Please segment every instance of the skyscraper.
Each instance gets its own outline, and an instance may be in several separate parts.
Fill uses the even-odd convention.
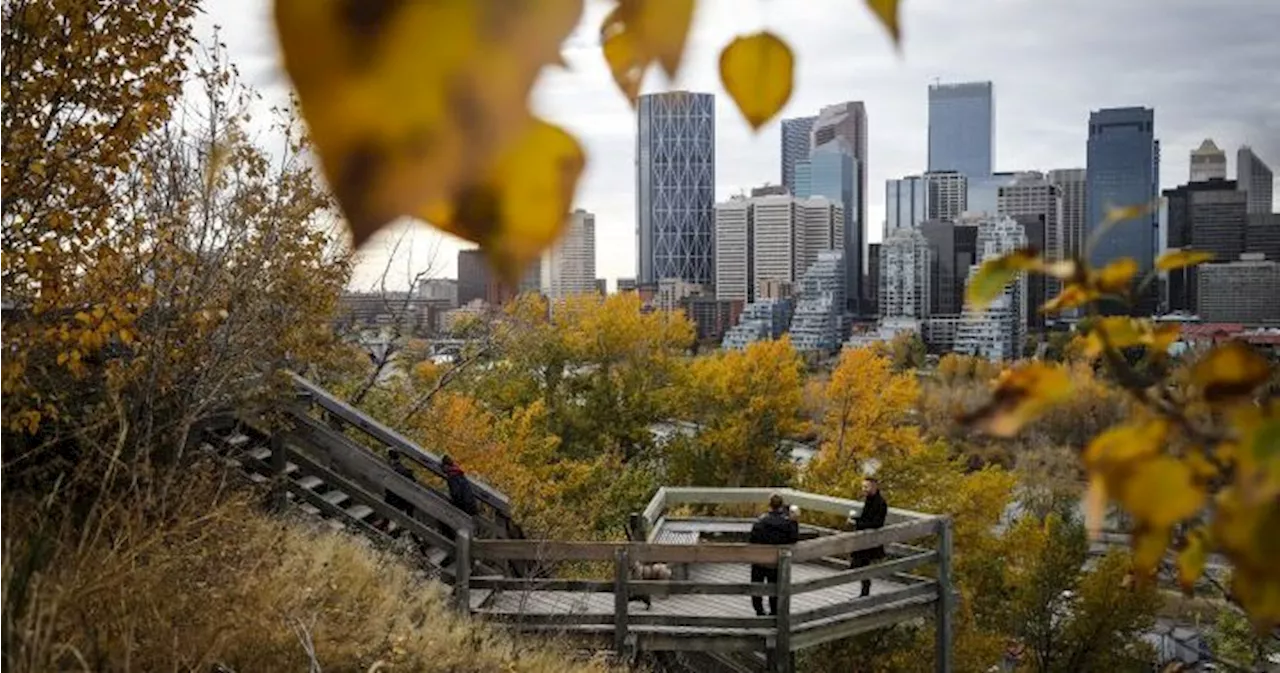
[[[558,241],[544,252],[541,265],[541,291],[550,301],[560,300],[572,295],[585,294],[597,291],[595,272],[595,215],[581,209],[576,209],[571,213],[564,233]]]
[[[790,193],[795,194],[795,164],[808,159],[811,147],[811,135],[816,116],[782,119],[781,126],[781,184],[787,188]]]
[[[1090,234],[1103,224],[1109,208],[1150,205],[1157,195],[1158,184],[1159,146],[1154,134],[1154,111],[1148,108],[1128,107],[1104,109],[1090,113],[1087,147],[1087,210],[1086,231]],[[1157,209],[1151,208],[1139,217],[1117,223],[1095,242],[1089,261],[1095,267],[1124,257],[1133,258],[1139,263],[1140,273],[1152,268],[1156,249]]]
[[[1224,152],[1216,146],[1212,139],[1205,139],[1198,148],[1190,152],[1190,171],[1189,182],[1195,182],[1206,181],[1212,179],[1225,179],[1227,172],[1227,160]]]
[[[976,310],[970,306],[966,306],[957,329],[955,349],[959,352],[983,357],[995,361],[1013,360],[1020,356],[1024,340],[1026,325],[1026,304],[1027,278],[1021,274],[1009,283],[1001,294],[983,310]],[[1009,217],[986,217],[978,224],[977,239],[978,258],[971,270],[971,278],[982,262],[1027,246],[1027,239],[1023,227]]]
[[[1048,174],[1048,180],[1059,189],[1062,203],[1062,211],[1060,223],[1062,234],[1062,249],[1065,258],[1078,258],[1084,250],[1085,222],[1087,207],[1087,173],[1085,169],[1073,168],[1051,170]]]
[[[879,310],[881,318],[902,318],[920,321],[929,316],[931,308],[930,293],[930,279],[932,253],[928,241],[918,228],[900,228],[888,233],[881,245],[880,258]]]
[[[748,281],[754,293],[750,300],[758,300],[767,281],[781,281],[792,284],[798,283],[807,266],[815,262],[822,251],[841,248],[844,240],[842,207],[837,203],[822,197],[796,198],[789,196],[764,196],[747,199],[748,220],[752,237],[748,261],[752,278]],[[738,298],[725,295],[720,298]],[[730,272],[726,264],[726,276]]]
[[[637,281],[642,284],[651,284],[665,278],[679,278],[693,283],[709,285],[714,277],[715,121],[713,94],[674,91],[640,96],[637,117]]]
[[[1171,249],[1191,248],[1213,253],[1215,257],[1214,262],[1230,262],[1246,251],[1247,227],[1247,193],[1237,190],[1235,181],[1219,179],[1195,181],[1162,192],[1167,204],[1166,248]],[[1198,266],[1168,272],[1166,284],[1166,308],[1171,311],[1195,312],[1197,308],[1197,286]]]
[[[477,299],[486,299],[486,294],[490,281],[490,271],[482,251],[478,249],[464,249],[458,251],[457,260],[457,271],[458,275],[457,298],[458,306],[465,306]]]
[[[800,198],[823,197],[841,205],[841,211],[843,218],[841,244],[846,253],[841,262],[849,264],[845,271],[846,300],[858,298],[861,287],[861,244],[850,236],[851,231],[855,237],[862,231],[858,225],[856,210],[860,201],[858,192],[861,179],[859,173],[860,164],[845,139],[838,136],[813,148],[809,160],[797,163],[795,195]],[[856,303],[846,308],[856,308]]]
[[[956,171],[975,178],[990,175],[993,170],[994,142],[994,116],[993,85],[990,81],[933,85],[929,87],[928,150],[928,171]]]
[[[865,248],[867,244],[867,207],[868,143],[867,116],[864,102],[850,101],[823,107],[813,125],[811,137],[812,152],[816,154],[832,143],[843,142],[839,149],[851,155],[854,160],[854,187],[851,201],[844,202],[846,225],[843,260],[846,265],[846,300],[850,309],[856,309],[861,295],[861,276],[864,271]],[[812,193],[835,198],[824,190],[816,190]]]
[[[1253,214],[1266,214],[1272,212],[1273,202],[1273,172],[1252,150],[1249,146],[1241,146],[1237,153],[1237,185],[1238,189],[1248,192],[1248,213]]]
[[[714,286],[716,298],[720,300],[752,301],[754,297],[754,241],[753,212],[750,200],[744,197],[736,197],[728,201],[715,204],[715,271]]]
[[[927,186],[921,176],[909,176],[904,178],[886,180],[886,206],[885,237],[896,229],[918,227],[927,217]]]
[[[1061,223],[1063,206],[1059,188],[1038,172],[1025,172],[1016,176],[1012,184],[1000,187],[997,194],[997,216],[1028,217],[1029,221],[1042,223],[1043,231],[1042,254],[1047,260],[1056,261],[1064,259],[1064,236]],[[1056,297],[1060,289],[1057,279],[1036,278],[1045,281],[1045,297],[1039,297],[1035,287],[1030,291],[1031,299],[1042,302],[1046,299]],[[1036,238],[1028,231],[1028,237],[1032,245],[1037,245]]]
[[[965,174],[955,171],[927,172],[923,177],[926,185],[926,211],[927,219],[944,220],[954,220],[967,210],[968,179]]]

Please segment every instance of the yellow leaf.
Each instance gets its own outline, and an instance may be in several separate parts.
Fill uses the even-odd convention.
[[[86,312],[80,311],[75,314],[74,317],[76,320],[86,325],[92,321],[92,317]]]
[[[1084,454],[1084,461],[1089,466],[1102,469],[1106,466],[1122,466],[1153,457],[1158,453],[1167,435],[1168,425],[1162,418],[1140,423],[1132,423],[1113,427],[1100,434],[1091,441]]]
[[[602,52],[609,66],[615,82],[633,106],[637,99],[645,71],[649,65],[633,32],[627,29],[627,25],[615,17],[621,12],[623,7],[619,6],[606,18],[601,31]]]
[[[1110,316],[1101,319],[1092,328],[1086,338],[1084,352],[1086,358],[1094,358],[1098,356],[1108,347],[1114,350],[1119,350],[1141,345],[1150,341],[1149,333],[1144,327],[1144,323],[1136,319],[1123,316]]]
[[[643,47],[650,58],[656,60],[669,78],[674,78],[679,70],[695,8],[695,0],[624,0],[623,4],[635,6],[635,21]]]
[[[1175,458],[1161,456],[1138,464],[1120,490],[1120,499],[1129,513],[1144,525],[1163,531],[1173,524],[1194,514],[1204,502],[1205,493],[1194,481],[1190,468]]]
[[[1024,248],[984,262],[980,268],[970,279],[966,294],[966,301],[976,309],[981,310],[1002,293],[1007,285],[1019,272],[1038,268],[1040,263],[1037,250],[1033,248]]]
[[[1123,293],[1128,291],[1132,284],[1132,279],[1139,269],[1136,261],[1130,258],[1123,258],[1110,263],[1096,273],[1092,280],[1095,287],[1102,293]]]
[[[482,179],[464,188],[452,202],[440,202],[423,210],[422,216],[436,226],[461,236],[465,235],[480,244],[496,271],[509,281],[515,281],[543,249],[555,241],[563,227],[575,193],[577,181],[585,166],[585,157],[576,140],[561,128],[539,120],[503,153]]]
[[[133,336],[131,332],[127,329],[121,329],[118,336],[121,341],[127,345],[131,345],[133,342]]]
[[[345,214],[356,245],[398,216],[419,212],[423,207],[456,197],[466,185],[474,183],[499,154],[533,123],[527,109],[528,94],[542,67],[558,61],[560,44],[580,19],[582,0],[441,0],[434,2],[349,2],[345,0],[275,0],[275,20],[285,68],[293,81],[326,177]],[[475,241],[485,233],[464,229],[460,235]]]
[[[999,437],[1010,437],[1050,406],[1070,396],[1072,385],[1070,377],[1063,368],[1036,362],[1016,369],[1003,372],[997,381],[991,400],[985,405],[959,419],[961,423],[974,427],[979,431]]]
[[[1187,249],[1180,250],[1172,250],[1161,255],[1155,262],[1156,269],[1163,271],[1168,271],[1196,265],[1209,261],[1214,258],[1214,253]]]
[[[723,84],[748,122],[757,130],[779,112],[791,96],[794,60],[791,49],[777,36],[768,31],[736,38],[722,51],[720,58],[720,73]]]
[[[1154,202],[1120,207],[1107,207],[1104,219],[1103,226],[1107,226],[1128,220],[1140,218],[1150,212],[1155,206]]]
[[[1085,501],[1086,527],[1091,538],[1096,537],[1104,521],[1105,511],[1108,498],[1105,481],[1095,474],[1089,480]]]
[[[899,22],[899,0],[866,0],[867,5],[890,34],[896,45],[900,46],[901,40],[901,32]]]
[[[1267,380],[1270,372],[1267,360],[1243,342],[1231,341],[1212,350],[1194,365],[1191,374],[1191,382],[1202,389],[1206,401],[1215,402],[1246,396]]]
[[[1194,588],[1195,583],[1203,572],[1208,552],[1208,544],[1203,530],[1197,529],[1187,535],[1185,545],[1177,557],[1178,582],[1183,591],[1189,595]]]
[[[1144,571],[1151,571],[1162,560],[1168,542],[1169,536],[1167,528],[1154,528],[1139,526],[1132,532],[1132,541],[1134,560],[1134,566]]]
[[[1061,292],[1051,300],[1045,303],[1040,309],[1042,313],[1054,313],[1086,305],[1100,296],[1098,292],[1086,287],[1074,283],[1065,286]]]

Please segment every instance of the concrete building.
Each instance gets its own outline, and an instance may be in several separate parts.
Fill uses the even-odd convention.
[[[1206,138],[1199,147],[1190,152],[1189,182],[1199,182],[1214,179],[1226,180],[1227,175],[1227,160],[1225,152],[1218,148],[1212,139]]]
[[[420,298],[445,302],[448,308],[456,308],[458,304],[458,283],[457,279],[441,278],[433,278],[425,281],[418,287],[418,294]]]
[[[1258,157],[1249,146],[1241,146],[1237,153],[1237,188],[1249,194],[1247,207],[1250,214],[1267,214],[1273,212],[1273,200],[1274,178],[1273,173],[1269,166]]]
[[[1280,213],[1255,213],[1247,215],[1246,246],[1246,252],[1263,254],[1267,260],[1280,261]]]
[[[939,220],[954,220],[968,210],[968,179],[965,174],[953,171],[926,172],[923,177],[926,187],[926,219]]]
[[[482,251],[478,249],[464,249],[457,252],[457,271],[458,275],[457,300],[458,306],[466,306],[477,300],[485,300],[490,280],[490,269]]]
[[[951,314],[949,315],[931,315],[926,319],[921,336],[926,345],[928,352],[939,355],[955,351],[958,336],[963,318],[961,314]]]
[[[921,224],[920,230],[930,246],[929,296],[931,316],[951,315],[958,316],[963,308],[966,282],[970,268],[977,262],[977,219],[963,218],[958,222],[928,220]]]
[[[928,92],[928,171],[956,171],[965,175],[977,177],[989,175],[993,172],[993,159],[995,152],[995,115],[993,85],[990,81],[931,85]]]
[[[701,296],[706,294],[704,286],[696,283],[690,283],[680,278],[665,278],[657,282],[657,290],[653,304],[658,310],[667,311],[673,311],[679,308],[682,301],[691,296]]]
[[[965,212],[976,215],[995,215],[998,209],[998,193],[1001,188],[1014,185],[1021,173],[1017,172],[997,172],[990,175],[981,177],[968,177],[966,184],[966,191]]]
[[[791,321],[795,302],[790,299],[766,299],[747,304],[744,308],[738,323],[727,331],[722,342],[722,348],[740,350],[757,341],[778,339],[785,333]]]
[[[1191,182],[1163,192],[1165,200],[1165,249],[1195,249],[1213,253],[1219,262],[1237,259],[1246,250],[1247,224],[1247,192],[1237,191],[1235,181],[1214,178],[1206,181]],[[1196,312],[1197,308],[1198,266],[1168,272],[1165,285],[1164,308],[1168,311]]]
[[[1150,204],[1156,199],[1159,182],[1159,145],[1154,134],[1154,111],[1148,108],[1129,107],[1098,110],[1090,113],[1087,147],[1087,187],[1086,236],[1104,223],[1109,208]],[[1140,217],[1117,224],[1095,243],[1089,261],[1092,266],[1099,267],[1123,257],[1133,258],[1139,265],[1139,275],[1152,268],[1156,249],[1157,212],[1154,208]]]
[[[780,153],[781,175],[781,184],[787,188],[790,193],[795,194],[795,165],[799,162],[807,160],[811,149],[811,135],[816,116],[789,118],[781,121],[781,142]]]
[[[930,315],[930,276],[932,255],[928,241],[918,228],[893,230],[882,243],[880,251],[880,268],[879,309],[881,318],[903,318],[920,321]]]
[[[1065,258],[1078,258],[1083,254],[1086,228],[1085,223],[1088,205],[1087,200],[1087,169],[1073,168],[1050,170],[1047,176],[1048,181],[1058,188],[1062,205],[1060,221],[1063,254]]]
[[[754,234],[752,201],[744,197],[734,197],[728,201],[717,203],[715,207],[715,276],[714,280],[716,299],[749,302],[755,297],[754,284]]]
[[[581,209],[575,209],[569,216],[564,232],[556,243],[544,251],[541,262],[541,293],[553,302],[572,296],[597,292],[595,260],[595,215]]]
[[[619,277],[616,282],[616,291],[620,293],[631,292],[635,292],[637,289],[637,280],[634,278]]]
[[[844,337],[845,286],[843,250],[834,249],[820,252],[816,261],[808,267],[802,277],[796,306],[790,329],[793,343],[798,351],[832,352],[838,350]]]
[[[1280,263],[1264,259],[1260,254],[1245,254],[1235,261],[1203,265],[1198,272],[1198,315],[1202,321],[1217,323],[1241,323],[1247,325],[1280,325]]]
[[[822,197],[798,198],[787,196],[767,196],[746,199],[751,242],[746,257],[750,289],[754,291],[753,300],[760,298],[760,289],[767,279],[797,283],[806,266],[816,260],[821,251],[841,248],[844,241],[843,212],[840,205]],[[742,219],[730,209],[726,209],[726,230]],[[726,265],[738,265],[743,255],[738,251],[733,259],[726,261]],[[731,239],[725,246],[735,246],[738,239]],[[739,297],[726,294],[719,298],[732,299]],[[727,267],[726,275],[732,275]]]
[[[719,343],[730,327],[734,325],[743,308],[743,302],[720,300],[711,296],[695,295],[681,299],[679,306],[694,325],[697,342],[710,342]]]
[[[1029,236],[1032,245],[1037,246],[1045,258],[1052,261],[1059,261],[1065,259],[1064,233],[1062,224],[1063,214],[1063,203],[1060,189],[1039,172],[1026,172],[1018,175],[1012,184],[998,188],[996,215],[1001,216],[1031,218],[1027,221],[1038,221],[1043,229],[1043,242],[1037,244],[1035,237]],[[1044,283],[1044,300],[1056,297],[1061,289],[1058,281],[1040,276],[1036,280]]]
[[[955,347],[956,351],[997,361],[1013,360],[1020,356],[1025,337],[1026,323],[1026,276],[1020,275],[984,310],[976,310],[971,306],[966,306],[957,327]],[[978,259],[970,274],[975,273],[982,262],[1026,246],[1027,240],[1023,227],[1010,217],[983,218],[978,226],[977,235]]]
[[[636,193],[637,197],[637,280],[641,283],[654,283],[667,278],[679,278],[691,283],[708,284],[714,282],[715,126],[715,100],[712,94],[675,91],[640,96],[637,111]]]
[[[606,278],[595,278],[595,292],[601,296],[608,296],[608,286]]]
[[[841,244],[846,265],[846,285],[848,289],[849,310],[856,310],[861,290],[861,278],[865,227],[860,221],[858,211],[864,200],[859,191],[865,179],[860,176],[861,164],[845,136],[837,135],[815,146],[808,160],[798,163],[796,167],[796,198],[823,197],[840,205],[843,219],[841,226]],[[815,137],[822,137],[824,117],[820,117],[815,129]],[[806,257],[803,269],[813,262],[813,257]]]
[[[403,292],[343,292],[340,297],[335,321],[339,331],[345,333],[373,333],[390,335],[398,331],[403,336],[428,337],[436,333],[441,315],[453,307],[448,298],[428,298]]]
[[[758,292],[758,299],[786,299],[795,297],[795,284],[787,281],[772,279],[767,279],[762,284]]]
[[[901,228],[912,228],[917,227],[928,218],[927,205],[927,186],[922,176],[909,176],[904,178],[886,180],[886,189],[885,204],[886,209],[885,234]]]

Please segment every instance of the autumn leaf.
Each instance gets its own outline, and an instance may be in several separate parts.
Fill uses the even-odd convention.
[[[901,43],[901,31],[899,21],[899,0],[866,0],[867,5],[890,34],[895,44],[900,47]]]
[[[1163,356],[1177,339],[1181,331],[1177,324],[1169,323],[1153,326],[1149,320],[1132,318],[1123,316],[1109,316],[1102,319],[1093,326],[1085,339],[1084,354],[1086,358],[1096,358],[1108,348],[1118,350],[1140,346],[1146,347],[1154,356]]]
[[[1103,293],[1124,293],[1131,287],[1133,278],[1138,270],[1138,263],[1131,258],[1121,258],[1108,264],[1096,273],[1091,280],[1096,288]]]
[[[982,309],[1003,292],[1008,283],[1020,272],[1038,268],[1039,264],[1038,251],[1033,248],[1024,248],[984,262],[977,272],[970,280],[966,293],[966,301],[977,310]]]
[[[1086,305],[1100,296],[1096,291],[1075,283],[1066,285],[1058,295],[1044,304],[1040,309],[1041,313],[1051,314]]]
[[[1203,572],[1208,553],[1208,543],[1205,532],[1201,529],[1196,529],[1187,535],[1185,544],[1182,550],[1178,553],[1176,562],[1179,587],[1189,596],[1194,588],[1195,583]]]
[[[480,244],[498,271],[509,280],[516,280],[523,269],[557,238],[565,223],[567,213],[572,203],[578,179],[585,167],[585,157],[576,140],[561,128],[541,121],[537,121],[500,156],[491,170],[479,180],[463,188],[455,199],[428,207],[419,214],[427,220],[446,231],[470,238]]]
[[[1176,458],[1161,456],[1138,464],[1119,490],[1118,496],[1128,512],[1145,525],[1158,530],[1166,530],[1173,524],[1193,515],[1204,502],[1205,493],[1195,482],[1190,468]]]
[[[275,19],[285,67],[293,81],[325,174],[347,218],[356,246],[398,216],[417,213],[429,204],[462,198],[469,186],[486,177],[495,159],[536,124],[527,111],[528,94],[542,67],[559,61],[559,46],[578,21],[583,0],[539,0],[514,4],[503,0],[443,0],[439,2],[354,3],[337,0],[276,0]],[[450,231],[476,243],[492,237],[491,232],[464,225]],[[468,223],[487,218],[461,218]]]
[[[792,90],[794,59],[791,50],[782,39],[768,31],[736,38],[722,51],[720,58],[721,80],[746,120],[757,130],[776,115],[789,100]]]
[[[1169,271],[1200,264],[1214,259],[1214,254],[1210,252],[1183,249],[1170,251],[1161,255],[1155,262],[1155,268],[1161,271]]]
[[[1267,360],[1243,342],[1231,341],[1212,350],[1194,365],[1191,374],[1191,382],[1202,389],[1206,401],[1217,402],[1247,396],[1268,379],[1270,372]]]
[[[1154,203],[1139,204],[1117,207],[1112,206],[1106,208],[1106,212],[1102,226],[1107,226],[1128,220],[1136,219],[1141,217],[1152,211],[1156,204]]]
[[[606,17],[601,26],[602,51],[616,84],[634,107],[644,76],[651,64],[657,61],[669,78],[674,78],[680,66],[695,5],[694,0],[621,0]]]
[[[1168,425],[1163,419],[1154,419],[1146,422],[1130,423],[1111,428],[1095,437],[1086,449],[1084,455],[1085,465],[1105,473],[1109,467],[1124,466],[1153,457],[1158,454],[1168,432]]]
[[[1032,363],[1013,370],[1006,370],[998,379],[991,399],[986,405],[960,417],[959,421],[980,431],[998,437],[1010,437],[1050,406],[1070,396],[1072,386],[1070,377],[1064,369],[1042,363]]]

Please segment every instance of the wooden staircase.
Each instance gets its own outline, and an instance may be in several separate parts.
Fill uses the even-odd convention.
[[[296,396],[268,409],[219,415],[202,424],[194,438],[200,449],[243,471],[251,481],[270,485],[275,508],[295,508],[324,520],[331,527],[361,535],[380,547],[400,551],[447,584],[454,585],[458,609],[467,612],[483,603],[488,594],[472,596],[468,587],[471,574],[501,577],[522,576],[520,564],[472,561],[469,542],[478,537],[490,539],[523,539],[523,533],[511,518],[509,501],[504,494],[472,477],[471,481],[481,511],[473,518],[452,505],[447,494],[440,458],[305,379],[295,376]],[[404,464],[414,468],[410,477],[393,468],[384,453],[397,451]]]

